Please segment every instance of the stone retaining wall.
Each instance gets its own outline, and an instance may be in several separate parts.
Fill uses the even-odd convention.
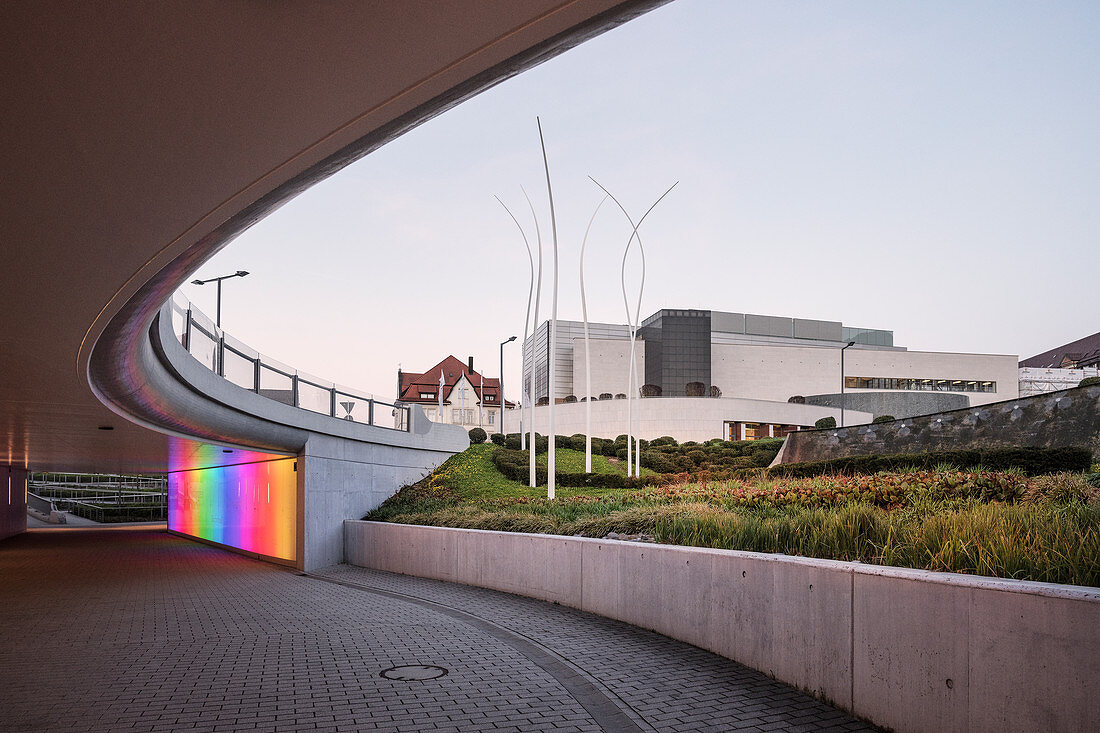
[[[917,453],[933,451],[995,447],[1056,447],[1079,446],[1091,448],[1095,457],[1100,458],[1100,386],[1089,386],[884,423],[799,432],[790,434],[773,465],[826,460],[856,455]]]

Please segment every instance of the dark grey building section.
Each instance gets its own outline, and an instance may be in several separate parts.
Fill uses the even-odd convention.
[[[707,390],[711,384],[711,311],[691,310],[661,310],[643,322],[643,326],[639,330],[639,338],[645,340],[645,383],[660,386],[662,396],[686,397],[686,385],[690,382],[701,382]]]
[[[893,415],[897,419],[967,408],[970,404],[967,395],[923,392],[846,392],[843,396],[843,409],[870,413],[876,417],[884,415]],[[841,408],[842,402],[840,394],[805,395],[806,404],[820,406]]]

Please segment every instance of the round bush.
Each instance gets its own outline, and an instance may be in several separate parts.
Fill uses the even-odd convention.
[[[500,446],[505,446],[505,436],[501,433],[492,433],[489,437],[490,441],[494,444]]]
[[[820,429],[830,429],[836,427],[836,418],[829,416],[820,419],[815,422],[815,428]]]
[[[487,438],[487,432],[481,428],[476,427],[469,430],[469,436],[471,444],[480,444],[485,442]]]

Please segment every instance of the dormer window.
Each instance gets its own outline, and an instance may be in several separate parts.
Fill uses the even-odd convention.
[[[433,392],[419,392],[419,399],[435,399],[435,393]]]

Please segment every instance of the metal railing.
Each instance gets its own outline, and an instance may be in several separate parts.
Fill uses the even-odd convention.
[[[390,430],[409,431],[409,406],[377,399],[372,395],[349,389],[307,374],[261,354],[229,335],[192,304],[175,294],[170,302],[173,332],[185,350],[210,370],[234,384],[271,400],[332,417]]]

